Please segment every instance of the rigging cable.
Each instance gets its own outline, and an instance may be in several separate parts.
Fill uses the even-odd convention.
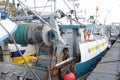
[[[66,5],[67,6],[70,11],[71,9],[67,3],[66,4],[65,0],[63,0]]]
[[[47,23],[49,22],[46,22],[41,16],[40,18],[40,14],[39,16],[36,12],[33,11],[27,6],[22,2],[19,0],[17,1],[21,4],[22,4],[34,14],[45,24],[46,24],[51,27],[54,31],[56,31],[53,27],[52,28],[50,24]]]
[[[71,12],[71,8],[69,6],[65,1],[66,0],[63,0],[66,5]],[[78,20],[76,15],[76,11],[74,15],[74,16],[76,20]],[[73,2],[74,2],[74,1],[73,0]],[[73,6],[74,6],[74,5],[73,4]],[[74,8],[74,10],[75,10],[75,9]]]
[[[35,15],[45,24],[51,27],[51,29],[52,29],[56,32],[57,32],[55,28],[54,28],[47,22],[39,15],[35,12],[33,11],[27,6],[22,2],[20,0],[16,0],[21,4],[22,4],[28,9]],[[59,39],[62,43],[64,41],[61,39],[63,38]],[[58,34],[59,34],[59,33],[58,32]],[[60,35],[60,37],[61,37],[61,36]],[[67,43],[65,43],[65,44],[66,44]],[[61,41],[61,40],[62,40],[62,41]],[[64,44],[64,43],[63,43],[63,44]]]
[[[34,73],[26,61],[18,47],[16,43],[16,42],[13,37],[4,26],[0,23],[0,24],[2,27],[8,34],[12,39],[14,43],[14,44],[21,56],[25,63],[27,67],[31,72],[36,79],[39,80],[40,80],[38,76]]]
[[[47,2],[46,2],[44,7],[42,11],[43,13],[45,9],[47,4],[48,4],[48,1],[48,0],[47,1]],[[41,14],[41,13],[40,12],[40,14]]]

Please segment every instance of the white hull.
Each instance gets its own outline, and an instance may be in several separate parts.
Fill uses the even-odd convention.
[[[101,39],[93,41],[83,43],[79,43],[79,45],[81,56],[81,62],[84,62],[89,60],[93,58],[98,55],[106,49],[108,45],[108,41],[104,38],[102,39]]]

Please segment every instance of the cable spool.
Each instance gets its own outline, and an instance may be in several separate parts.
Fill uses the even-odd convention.
[[[43,41],[42,36],[42,30],[44,26],[45,25],[41,25],[37,23],[36,23],[35,27],[36,26],[34,34],[34,38],[36,42],[41,43]]]
[[[51,45],[52,44],[52,40],[55,38],[55,34],[53,30],[47,25],[40,25],[37,23],[23,23],[25,24],[22,23],[20,24],[18,24],[18,28],[17,28],[16,32],[15,32],[13,37],[14,37],[17,44],[21,44],[24,45],[29,44],[42,43],[43,42],[47,45]],[[6,41],[6,42],[11,43],[12,42],[10,38],[9,37]]]
[[[42,28],[38,29],[39,28],[35,28],[36,32],[34,33],[36,41],[39,43],[43,41],[42,36]]]
[[[15,39],[18,44],[28,44],[41,43],[43,41],[42,38],[42,28],[38,29],[38,24],[36,23],[29,23],[27,24],[20,24],[19,23],[18,28],[15,34]]]
[[[43,41],[42,36],[42,30],[43,26],[40,26],[36,23],[32,23],[28,24],[28,26],[26,30],[26,41],[31,44],[37,43],[41,43]],[[40,28],[39,29],[39,27],[40,27]]]
[[[25,33],[27,33],[26,36],[27,43],[32,44],[36,41],[33,40],[33,36],[34,32],[33,33],[35,26],[35,24],[34,23],[30,23],[29,25],[28,23],[28,31]]]

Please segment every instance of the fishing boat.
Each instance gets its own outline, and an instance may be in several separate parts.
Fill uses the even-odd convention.
[[[75,79],[73,80],[78,80],[85,79],[96,66],[97,64],[101,59],[105,53],[104,53],[108,47],[108,39],[104,34],[103,27],[102,25],[98,25],[91,23],[82,23],[75,19],[70,16],[72,15],[68,15],[63,12],[59,10],[58,13],[53,13],[42,15],[38,15],[34,12],[32,13],[36,14],[31,16],[26,16],[14,17],[10,18],[13,22],[20,20],[22,21],[27,20],[32,20],[36,19],[40,21],[39,23],[34,22],[26,23],[17,23],[17,30],[15,26],[13,29],[16,30],[13,37],[13,43],[15,44],[17,43],[23,45],[23,44],[28,45],[28,44],[35,45],[38,47],[36,51],[35,56],[31,58],[31,55],[34,56],[31,54],[24,55],[23,56],[19,50],[21,57],[16,57],[13,59],[13,63],[0,63],[1,80],[2,79],[9,80],[17,80],[15,79],[22,80],[67,80],[70,78],[65,79],[65,75],[72,73],[75,75],[71,76]],[[70,22],[66,24],[62,23],[58,24],[57,21],[59,22],[60,19],[66,17],[67,17],[67,21],[69,21]],[[27,64],[34,63],[31,67]],[[9,44],[10,38],[8,38],[9,40],[7,40]],[[24,65],[18,65],[21,64],[26,64],[26,66]],[[23,3],[19,1],[21,5]],[[27,49],[31,51],[31,48]],[[22,32],[22,33],[19,32],[23,31]]]

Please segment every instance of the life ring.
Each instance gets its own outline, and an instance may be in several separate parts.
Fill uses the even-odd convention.
[[[91,36],[90,32],[85,32],[84,37],[85,41],[86,41],[90,40],[90,34]]]

